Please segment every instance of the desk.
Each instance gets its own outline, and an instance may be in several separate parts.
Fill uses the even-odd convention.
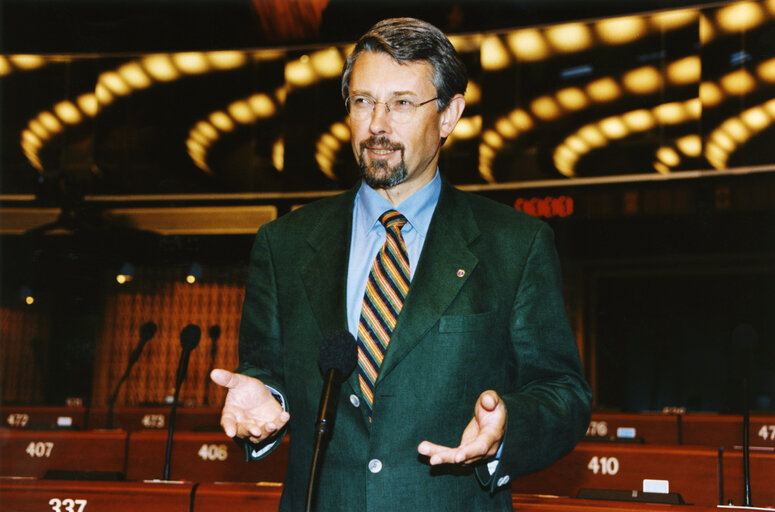
[[[127,437],[127,433],[119,430],[107,431],[67,431],[45,430],[40,431],[0,429],[0,450],[3,454],[0,458],[0,476],[20,476],[43,477],[48,470],[81,471],[93,471],[119,473],[124,471]]]
[[[24,428],[31,429],[82,429],[86,428],[86,408],[81,406],[76,407],[36,406],[17,405],[0,407],[0,417],[3,421],[2,427],[20,429]]]
[[[775,449],[771,450],[752,450],[749,457],[750,465],[751,493],[752,502],[755,506],[775,508]],[[723,490],[724,504],[731,500],[738,505],[743,503],[744,494],[742,450],[724,450],[722,462],[723,472]]]
[[[512,482],[512,490],[517,493],[556,495],[575,498],[580,489],[643,490],[643,479],[669,480],[669,491],[680,494],[686,503],[710,506],[718,504],[718,452],[716,448],[679,446],[581,443],[569,454],[548,468],[536,473],[516,478]]]
[[[684,444],[701,445],[723,447],[730,447],[741,446],[743,442],[743,416],[712,414],[687,414],[682,417],[682,439]],[[751,446],[758,446],[775,448],[775,416],[763,415],[751,415],[749,421],[749,437]]]
[[[114,409],[113,422],[113,427],[130,431],[148,429],[157,429],[164,430],[168,429],[171,407],[154,406],[152,407],[122,407]],[[221,408],[187,407],[177,407],[175,429],[179,431],[211,430],[216,431],[221,430],[220,423]],[[88,426],[93,429],[104,428],[107,421],[107,407],[90,408],[88,415]]]
[[[68,481],[0,478],[0,501],[4,510],[16,512],[43,512],[48,511],[75,512],[190,512],[191,498],[194,486],[192,483],[169,483]]]
[[[678,435],[677,416],[670,414],[648,413],[615,413],[593,412],[590,424],[585,437],[585,441],[605,440],[613,438],[632,438],[641,440],[645,443],[668,445],[679,444]]]
[[[244,452],[233,440],[222,433],[214,432],[175,432],[170,463],[170,480],[185,480],[202,483],[223,481],[232,482],[284,481],[288,457],[287,438],[270,456],[258,461],[246,462]],[[147,430],[129,433],[126,474],[127,480],[143,480],[163,477],[167,438],[167,432]]]

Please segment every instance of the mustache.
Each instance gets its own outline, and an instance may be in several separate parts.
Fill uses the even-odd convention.
[[[362,153],[367,147],[374,146],[378,146],[386,149],[393,150],[397,150],[404,151],[404,145],[400,143],[390,141],[387,137],[383,136],[373,136],[360,142],[359,146]]]

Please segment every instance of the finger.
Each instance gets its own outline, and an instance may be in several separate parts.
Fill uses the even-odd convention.
[[[231,415],[227,414],[223,414],[220,423],[226,435],[233,438],[237,432],[237,422],[235,418]]]
[[[428,441],[423,441],[418,446],[418,453],[429,457],[429,463],[432,465],[436,465],[444,463],[455,463],[457,448],[453,448],[435,444]]]
[[[489,390],[482,393],[479,398],[479,403],[481,407],[490,412],[495,410],[500,402],[500,398],[496,392]]]
[[[210,377],[212,381],[218,385],[229,388],[235,387],[237,379],[235,378],[236,374],[226,370],[222,369],[215,369],[210,372]]]

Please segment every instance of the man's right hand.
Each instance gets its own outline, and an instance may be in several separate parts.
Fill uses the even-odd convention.
[[[221,424],[227,436],[234,437],[247,438],[253,443],[259,443],[279,431],[288,421],[290,417],[263,382],[255,378],[221,369],[214,369],[209,376],[213,382],[228,389],[221,417]]]

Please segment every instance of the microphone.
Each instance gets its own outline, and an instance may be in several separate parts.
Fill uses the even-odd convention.
[[[175,424],[176,412],[179,394],[181,386],[186,376],[190,354],[198,346],[201,336],[201,328],[195,325],[189,324],[182,329],[180,336],[180,341],[182,349],[176,375],[174,393],[171,409],[166,452],[164,472],[163,480],[169,480],[171,452],[173,435]]]
[[[121,376],[113,393],[108,400],[108,408],[106,424],[106,429],[111,429],[113,425],[113,415],[114,405],[121,387],[128,377],[132,367],[137,361],[142,353],[147,342],[155,336],[157,330],[157,326],[154,322],[150,321],[143,324],[140,329],[140,340],[138,344],[130,354],[128,364],[123,375]]]
[[[748,507],[752,506],[751,495],[750,464],[750,425],[749,384],[753,353],[758,344],[758,335],[754,327],[746,323],[737,326],[732,333],[732,344],[742,359],[740,367],[743,386],[743,454],[744,506]]]
[[[340,330],[329,333],[324,339],[319,350],[318,362],[320,369],[324,376],[324,384],[321,395],[314,431],[314,448],[307,493],[306,512],[311,511],[318,471],[322,458],[322,452],[331,434],[336,411],[337,399],[341,383],[354,369],[357,357],[357,349],[355,340],[351,333],[345,330]]]

